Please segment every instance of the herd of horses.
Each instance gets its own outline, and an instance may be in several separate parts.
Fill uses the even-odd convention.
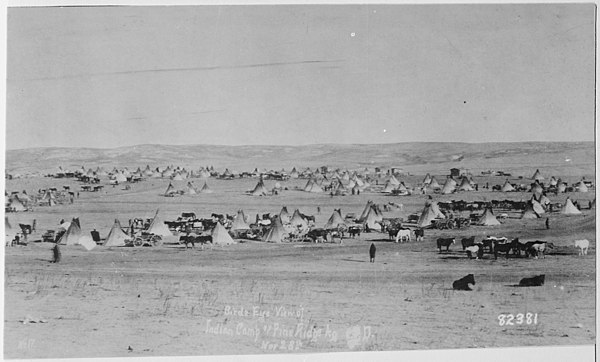
[[[463,251],[466,251],[468,258],[481,259],[486,251],[487,252],[494,255],[494,259],[498,259],[498,254],[503,253],[507,259],[512,251],[514,257],[533,257],[537,259],[539,257],[545,258],[545,254],[546,250],[555,248],[555,245],[551,242],[539,240],[522,242],[517,238],[510,240],[504,237],[498,237],[488,236],[484,239],[479,241],[475,241],[475,236],[467,238],[462,238],[461,243]],[[456,243],[456,238],[437,238],[437,247],[440,253],[442,253],[442,248],[446,248],[447,253],[452,245]],[[573,246],[579,249],[579,255],[586,255],[589,247],[589,240],[584,239],[575,241]]]

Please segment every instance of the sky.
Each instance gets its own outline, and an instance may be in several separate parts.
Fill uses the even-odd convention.
[[[6,149],[40,147],[84,147],[109,148],[142,144],[296,145],[325,143],[468,142],[593,141],[595,116],[595,4],[397,5],[319,5],[60,7],[8,8],[7,56]]]

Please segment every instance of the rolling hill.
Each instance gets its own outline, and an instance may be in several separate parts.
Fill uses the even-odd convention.
[[[201,166],[212,165],[218,169],[229,168],[238,171],[252,170],[256,167],[270,169],[314,167],[325,165],[351,169],[358,169],[366,167],[398,167],[415,174],[429,172],[437,173],[444,172],[453,167],[470,169],[473,173],[488,170],[501,170],[528,174],[532,168],[551,169],[554,174],[595,175],[595,146],[593,142],[528,142],[524,143],[408,143],[386,144],[324,144],[300,146],[227,146],[205,145],[141,145],[108,149],[82,148],[37,148],[6,151],[6,168],[9,173],[55,172],[58,166],[68,169],[102,166],[106,168],[121,167],[135,168],[139,166],[164,167],[171,164],[196,169]]]

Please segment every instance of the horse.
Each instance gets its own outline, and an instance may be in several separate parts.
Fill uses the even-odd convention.
[[[469,287],[469,284],[475,285],[474,275],[472,274],[468,274],[468,275],[458,280],[454,281],[452,285],[454,290],[462,290],[469,291],[473,290]]]
[[[416,241],[423,241],[424,237],[424,229],[420,228],[417,228],[414,232],[416,239]]]
[[[437,241],[437,246],[439,250],[440,254],[442,251],[442,247],[444,246],[448,249],[446,250],[447,252],[449,251],[449,247],[451,244],[455,244],[455,238],[438,238]]]
[[[475,244],[475,236],[473,236],[469,238],[462,238],[461,242],[463,250],[466,250],[467,247],[474,246]]]
[[[472,259],[472,255],[474,254],[477,256],[474,258],[478,259],[482,257],[483,255],[483,249],[479,246],[481,245],[473,245],[466,247],[466,249],[467,255],[469,259]]]
[[[505,242],[502,242],[498,240],[494,242],[494,258],[497,259],[498,253],[501,252],[505,252],[506,258],[508,259],[509,254],[511,250],[513,250],[513,254],[515,254],[520,251],[518,250],[519,246],[519,240],[520,239],[516,238],[509,243]]]
[[[545,275],[543,274],[541,275],[536,276],[529,278],[524,278],[520,280],[519,285],[520,286],[526,287],[533,286],[540,286],[544,285],[545,279]]]
[[[576,240],[574,243],[574,247],[579,248],[579,253],[577,254],[582,256],[587,254],[590,242],[586,239],[581,239],[583,240]]]
[[[26,224],[20,224],[19,222],[19,225],[21,229],[24,236],[29,235],[33,232],[31,231],[35,231],[35,230],[34,226]]]
[[[355,236],[359,236],[360,238],[361,228],[358,226],[350,226],[348,229],[349,236],[350,235],[353,239]]]
[[[404,239],[405,237],[409,243],[411,240],[411,230],[409,229],[405,229],[401,228],[397,233],[395,239],[395,241],[397,244],[399,240],[401,243]]]

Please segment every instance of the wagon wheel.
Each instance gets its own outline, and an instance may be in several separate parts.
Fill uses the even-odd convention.
[[[144,241],[143,240],[141,237],[136,237],[133,242],[134,246],[142,246]]]

